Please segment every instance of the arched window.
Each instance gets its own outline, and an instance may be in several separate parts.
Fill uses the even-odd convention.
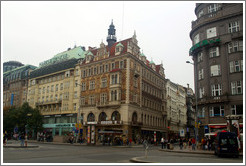
[[[120,121],[121,120],[120,113],[118,111],[114,111],[112,114],[112,118],[111,119],[116,121]]]
[[[132,116],[132,122],[137,122],[137,113],[135,111]]]
[[[87,118],[87,121],[90,122],[94,122],[95,120],[95,115],[92,113],[90,113]]]
[[[100,113],[99,117],[99,121],[106,121],[107,120],[107,116],[105,112],[101,112],[103,113]]]

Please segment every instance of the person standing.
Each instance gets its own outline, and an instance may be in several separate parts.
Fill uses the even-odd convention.
[[[192,138],[192,150],[195,150],[196,142],[195,138]]]
[[[25,138],[24,132],[22,132],[20,136],[21,146],[24,146],[24,142]]]
[[[180,138],[180,143],[179,141],[180,145],[180,150],[182,150],[183,146],[183,140],[184,139]]]
[[[161,141],[162,149],[164,149],[164,138],[162,136]]]

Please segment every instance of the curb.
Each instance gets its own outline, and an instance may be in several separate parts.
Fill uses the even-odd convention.
[[[159,162],[154,162],[145,160],[137,159],[140,158],[144,158],[142,157],[133,157],[135,158],[131,158],[130,161],[136,163],[157,163]]]
[[[34,146],[30,145],[32,146],[3,146],[3,148],[38,148],[40,146]]]

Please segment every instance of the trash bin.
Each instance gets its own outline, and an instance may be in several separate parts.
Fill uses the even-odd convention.
[[[170,149],[170,143],[167,143],[167,149]]]

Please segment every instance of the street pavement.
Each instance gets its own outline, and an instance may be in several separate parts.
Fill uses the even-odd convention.
[[[3,161],[7,163],[127,163],[131,162],[148,163],[243,163],[242,155],[238,158],[219,158],[213,154],[213,151],[209,151],[197,150],[194,151],[187,149],[180,150],[178,146],[174,146],[174,150],[165,149],[161,149],[160,146],[150,146],[146,157],[145,152],[143,145],[123,146],[88,146],[85,144],[71,144],[67,143],[45,142],[40,142],[28,140],[28,147],[35,147],[30,149],[20,148],[14,148],[16,147],[20,147],[20,141],[9,141],[7,145],[9,148],[4,147],[3,152]]]

